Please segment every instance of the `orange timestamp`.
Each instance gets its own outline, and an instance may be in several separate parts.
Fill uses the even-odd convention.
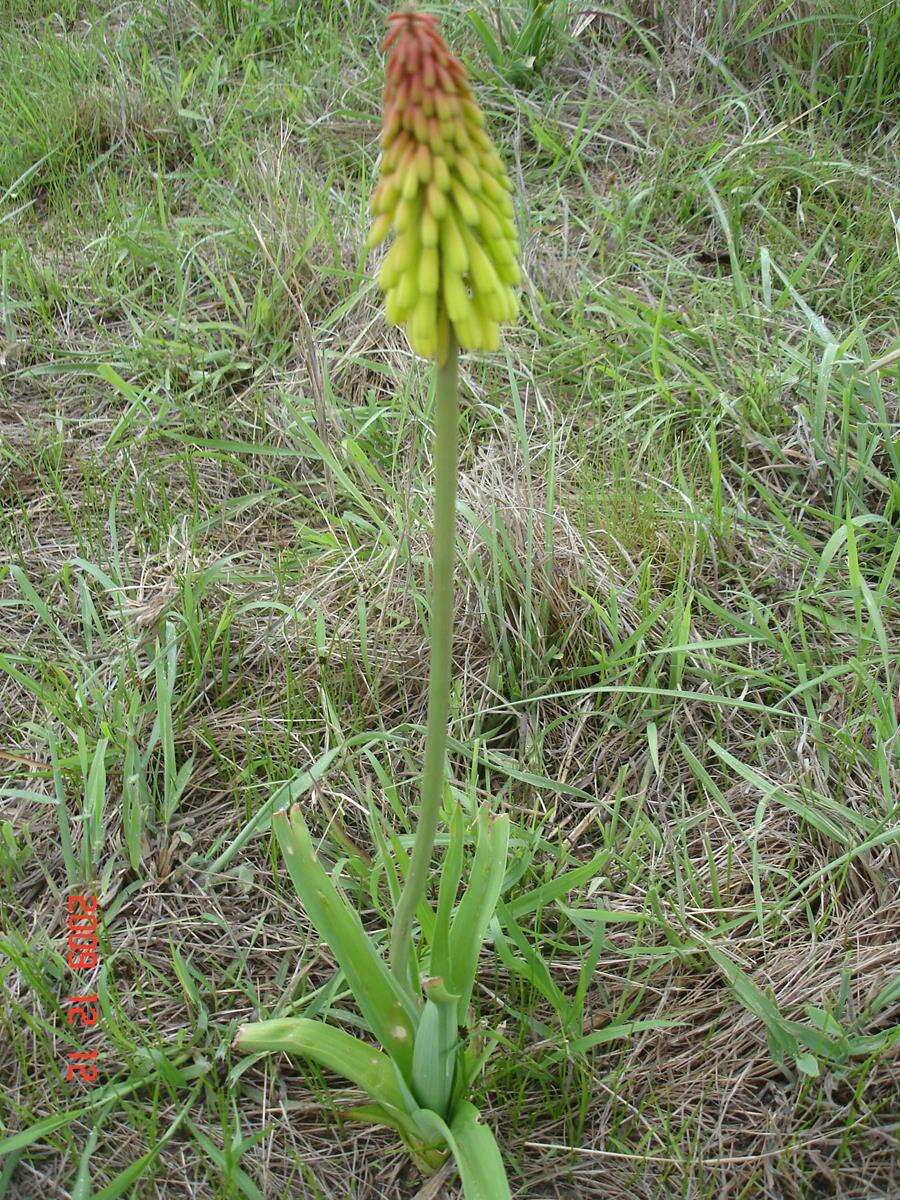
[[[100,964],[100,954],[98,933],[100,914],[97,895],[71,894],[66,899],[67,964],[74,973],[90,972]],[[98,1024],[100,1013],[97,993],[69,995],[65,1001],[67,1025],[86,1030]],[[66,1081],[93,1085],[99,1077],[98,1049],[70,1051],[68,1055]]]

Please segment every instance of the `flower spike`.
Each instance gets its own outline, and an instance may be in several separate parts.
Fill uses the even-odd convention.
[[[499,345],[499,325],[513,321],[518,311],[519,247],[508,175],[484,127],[484,117],[471,92],[465,67],[449,52],[433,15],[414,12],[392,13],[383,49],[390,52],[383,98],[382,155],[379,180],[370,203],[374,220],[366,243],[373,249],[393,230],[395,239],[379,270],[379,285],[386,294],[386,314],[390,323],[404,327],[414,352],[444,362],[452,329],[462,349],[492,351]]]

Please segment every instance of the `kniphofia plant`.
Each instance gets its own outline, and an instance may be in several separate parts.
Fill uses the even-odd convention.
[[[407,12],[391,14],[384,48],[390,52],[383,99],[380,178],[372,198],[371,248],[395,234],[378,272],[388,321],[404,327],[412,350],[435,361],[434,500],[431,589],[430,664],[425,755],[417,823],[409,862],[390,933],[390,966],[385,961],[351,905],[316,858],[310,834],[298,805],[272,820],[290,874],[307,915],[334,955],[380,1050],[336,1026],[300,1017],[273,1019],[241,1027],[235,1045],[244,1052],[281,1050],[306,1057],[344,1076],[367,1092],[372,1101],[352,1111],[351,1115],[395,1128],[424,1169],[433,1169],[451,1152],[457,1162],[467,1200],[507,1200],[509,1191],[497,1143],[466,1096],[482,1060],[476,1041],[463,1036],[481,946],[500,893],[506,866],[509,818],[481,809],[474,823],[475,851],[462,897],[456,901],[464,870],[466,823],[458,806],[451,814],[435,912],[429,916],[430,936],[413,945],[413,922],[424,903],[444,791],[450,688],[459,407],[457,366],[459,349],[490,351],[498,346],[500,325],[517,316],[518,246],[508,176],[487,132],[463,66],[448,50],[431,15]]]

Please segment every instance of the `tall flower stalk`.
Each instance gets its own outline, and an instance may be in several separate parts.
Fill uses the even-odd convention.
[[[389,322],[403,327],[413,351],[435,361],[434,489],[429,680],[425,755],[414,843],[390,932],[390,966],[350,901],[318,859],[299,805],[272,820],[290,876],[308,918],[330,949],[380,1050],[338,1026],[302,1017],[278,1017],[242,1026],[234,1043],[244,1053],[282,1051],[309,1059],[346,1077],[369,1095],[371,1102],[350,1110],[354,1117],[393,1127],[424,1170],[432,1170],[452,1153],[468,1200],[509,1200],[509,1190],[498,1145],[467,1097],[484,1056],[480,1044],[466,1033],[479,955],[499,898],[506,869],[509,820],[483,807],[469,827],[458,804],[450,814],[447,849],[441,867],[436,908],[416,944],[412,927],[426,896],[443,796],[452,669],[453,587],[459,414],[458,350],[491,351],[499,344],[499,326],[517,316],[518,248],[508,177],[486,131],[462,64],[448,51],[432,15],[406,12],[390,15],[380,178],[372,198],[371,247],[395,235],[378,274]],[[475,850],[465,871],[467,844],[473,839]]]
[[[379,283],[386,294],[387,320],[405,328],[412,349],[435,360],[434,520],[432,544],[431,651],[425,757],[417,826],[408,874],[396,912],[391,941],[391,965],[400,982],[409,987],[410,947],[413,917],[425,891],[442,800],[451,675],[454,521],[457,469],[458,415],[457,349],[496,350],[500,324],[516,317],[519,247],[507,174],[484,126],[484,117],[472,94],[464,66],[448,51],[431,14],[393,13],[383,48],[390,50],[383,99],[382,155],[380,178],[370,205],[375,219],[368,242],[374,248],[392,232],[396,237],[380,268]]]
[[[417,826],[407,876],[395,913],[390,950],[392,970],[404,986],[411,987],[410,966],[412,924],[416,909],[425,893],[442,802],[452,672],[453,580],[458,443],[458,353],[455,334],[451,332],[444,362],[437,365],[435,373],[434,496],[431,597],[430,664],[425,752]]]

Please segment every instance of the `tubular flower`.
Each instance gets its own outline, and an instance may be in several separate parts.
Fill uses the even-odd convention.
[[[448,51],[432,15],[408,12],[391,14],[383,49],[390,51],[383,97],[382,155],[379,180],[370,203],[374,219],[367,245],[373,249],[393,231],[396,237],[381,265],[378,284],[386,294],[386,317],[393,325],[404,326],[411,346],[418,354],[444,361],[452,327],[461,348],[491,351],[499,345],[499,325],[516,319],[519,247],[508,175],[484,127],[484,117],[471,92],[465,67]]]

